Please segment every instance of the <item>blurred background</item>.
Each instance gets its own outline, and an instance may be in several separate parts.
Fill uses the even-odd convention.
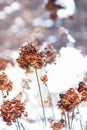
[[[76,8],[76,10],[75,15],[73,19],[61,19],[63,20],[58,19],[57,21],[50,21],[47,19],[46,10],[44,4],[44,0],[0,0],[0,52],[2,52],[7,49],[16,50],[20,47],[22,43],[27,41],[34,30],[41,25],[42,19],[45,19],[45,35],[47,39],[48,37],[49,42],[53,42],[52,43],[57,50],[59,50],[62,46],[66,46],[67,40],[65,36],[63,35],[59,35],[58,33],[58,29],[61,25],[62,26],[68,29],[71,35],[75,38],[76,42],[75,41],[74,47],[80,50],[84,55],[87,54],[87,0],[81,1],[83,0],[75,0]]]

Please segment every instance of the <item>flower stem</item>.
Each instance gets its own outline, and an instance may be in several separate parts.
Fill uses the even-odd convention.
[[[69,113],[67,113],[67,119],[68,123],[67,124],[69,129],[71,129],[70,122]]]
[[[15,127],[16,125],[17,130],[19,130],[17,122],[15,122]]]
[[[82,121],[80,118],[80,124],[81,130],[83,130]],[[79,115],[80,113],[79,108],[77,106],[77,111]]]
[[[74,117],[74,110],[72,111],[71,120],[71,129],[73,127],[73,123]]]
[[[22,125],[23,130],[26,130],[21,122],[20,121],[21,127]]]
[[[18,118],[17,120],[17,125],[16,123],[17,130],[21,130],[21,126],[23,130],[26,130],[23,125],[19,120]]]
[[[65,130],[67,130],[67,124],[66,113],[64,115],[64,119],[66,124],[65,125]]]
[[[50,98],[50,102],[52,105],[51,107],[52,111],[53,117],[55,120],[55,116],[53,107],[51,95],[49,91],[48,89],[48,91]]]
[[[45,109],[44,108],[42,95],[40,86],[39,79],[36,68],[35,71],[36,76],[39,89],[39,91],[41,102],[43,113],[44,121],[43,128],[43,130],[45,126],[46,128],[46,122]]]
[[[20,128],[20,124],[18,118],[17,121],[17,125],[19,130],[22,130]]]

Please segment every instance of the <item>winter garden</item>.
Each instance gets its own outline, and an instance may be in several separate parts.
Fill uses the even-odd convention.
[[[20,0],[16,1],[10,0],[6,1],[0,0],[0,7],[2,7],[0,13],[0,24],[3,25],[8,16],[10,20],[13,14],[16,17],[18,11],[21,12],[21,9],[24,10],[20,16],[15,19],[15,24],[10,27],[6,32],[7,39],[4,38],[7,42],[1,45],[0,50],[1,51],[0,56],[0,130],[35,130],[33,129],[40,130],[87,130],[87,119],[86,115],[87,111],[87,55],[82,52],[81,48],[79,49],[75,47],[76,40],[68,28],[62,26],[64,21],[68,19],[73,23],[75,17],[77,17],[76,14],[77,9],[76,4],[74,0],[67,0],[67,2],[64,0],[43,0],[40,4],[40,8],[37,10],[38,16],[33,18],[30,16],[35,15],[34,12],[30,15],[28,11],[24,9],[23,4],[25,4],[27,9],[29,4],[35,7],[38,2],[29,1],[25,0],[25,2],[21,4]],[[15,38],[23,37],[21,45],[18,42],[14,45],[9,43],[11,42],[16,43]],[[25,22],[22,18],[26,18],[27,24],[29,23],[30,29],[26,29]],[[60,39],[61,45],[57,46],[58,39]],[[50,32],[56,29],[56,34],[52,32]],[[11,37],[13,33],[14,37]],[[30,26],[32,24],[33,28]],[[62,46],[62,42],[64,42]]]

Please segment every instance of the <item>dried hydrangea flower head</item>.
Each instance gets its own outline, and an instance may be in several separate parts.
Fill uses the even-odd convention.
[[[40,51],[32,42],[28,43],[27,45],[21,47],[19,59],[18,57],[17,61],[20,67],[27,70],[31,67],[35,68],[36,69],[41,69],[46,63],[45,58],[43,53],[41,52]]]
[[[57,10],[62,8],[64,7],[60,7],[62,6],[56,4],[55,1],[56,0],[48,0],[48,2],[45,6],[46,10],[48,10],[50,13],[50,17],[52,20],[56,20],[57,18]]]
[[[52,130],[63,130],[61,129],[65,127],[65,121],[62,119],[58,121],[51,120],[49,121],[50,123],[50,127],[54,129]]]
[[[81,96],[76,88],[71,88],[64,94],[60,95],[60,101],[58,101],[58,104],[57,104],[59,108],[63,111],[67,112],[71,112],[71,111],[75,109],[73,108],[75,108],[80,104],[81,100]]]
[[[46,56],[46,63],[52,64],[51,63],[55,62],[55,60],[57,53],[52,44],[47,44],[47,47],[44,48],[44,52]]]
[[[12,89],[12,87],[13,83],[9,80],[7,75],[3,72],[3,73],[0,74],[0,89],[3,93],[4,90],[9,91],[13,90]]]
[[[13,99],[5,101],[4,102],[1,106],[1,111],[0,109],[1,115],[1,116],[6,123],[7,121],[7,125],[11,125],[12,123],[13,122],[17,122],[15,121],[19,118],[21,118],[22,114],[23,112],[24,114],[25,108],[25,104],[23,103],[21,103],[20,97],[18,100],[18,97]]]
[[[7,66],[9,63],[13,66],[14,65],[13,61],[9,59],[9,60],[1,57],[0,60],[0,71],[3,70],[5,70]]]
[[[45,84],[46,86],[46,82],[48,81],[48,78],[46,74],[40,77],[40,78],[44,85]]]
[[[78,90],[82,97],[82,101],[87,101],[87,84],[86,86],[85,81],[84,83],[83,81],[79,83],[79,85]]]

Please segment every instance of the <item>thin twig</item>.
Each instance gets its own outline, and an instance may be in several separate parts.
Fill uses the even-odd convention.
[[[20,124],[18,119],[17,118],[17,123],[19,130],[22,130],[20,128]]]
[[[82,121],[80,117],[80,124],[81,130],[84,130],[82,125]],[[77,111],[80,116],[80,112],[78,106],[77,107]]]
[[[67,117],[68,123],[68,128],[71,129],[70,122],[69,113],[67,113]]]
[[[19,130],[17,122],[15,122],[15,127],[16,125],[17,130]]]
[[[42,95],[40,85],[38,76],[37,71],[37,69],[35,69],[35,72],[36,76],[39,89],[40,96],[41,102],[43,113],[44,120],[45,126],[46,128],[46,122],[45,109],[44,108]],[[44,130],[44,126],[43,124],[43,128]]]
[[[71,119],[72,117],[71,122],[71,130],[73,126],[74,115],[74,111],[73,109],[72,113],[71,117],[72,115]]]
[[[53,107],[51,95],[49,91],[48,87],[47,87],[50,98],[50,103],[52,104],[51,107],[52,112],[53,116],[54,120],[55,118],[55,116]]]
[[[26,130],[21,122],[20,121],[21,127],[22,125],[23,130]]]
[[[64,115],[64,119],[66,124],[65,125],[65,130],[67,130],[67,123],[66,112]]]

